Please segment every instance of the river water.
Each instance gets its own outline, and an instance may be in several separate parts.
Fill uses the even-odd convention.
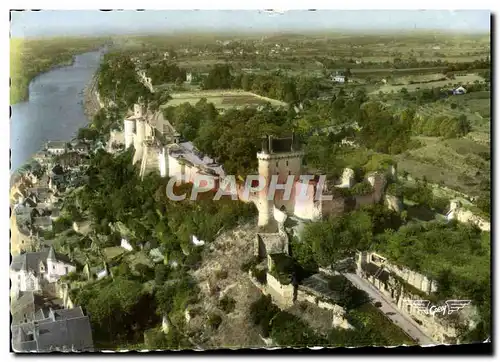
[[[40,150],[47,140],[65,140],[69,141],[74,138],[78,129],[84,126],[89,122],[84,112],[83,106],[84,102],[84,89],[89,83],[98,68],[103,51],[96,51],[75,56],[72,66],[61,67],[39,75],[29,85],[29,101],[16,104],[11,107],[10,133],[11,163],[11,174],[24,164],[29,161],[33,154]]]

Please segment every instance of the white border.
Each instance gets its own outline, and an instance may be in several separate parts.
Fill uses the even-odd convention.
[[[7,119],[8,115],[6,111],[9,104],[8,74],[9,54],[9,24],[6,11],[11,8],[18,9],[100,9],[206,9],[267,9],[271,8],[283,10],[290,9],[407,9],[489,9],[496,13],[498,1],[488,0],[476,0],[472,2],[460,1],[446,1],[422,0],[418,2],[418,7],[412,6],[410,2],[394,1],[376,1],[378,2],[354,0],[338,3],[326,0],[308,1],[278,0],[268,1],[261,0],[243,1],[220,1],[186,0],[168,3],[148,0],[143,0],[134,2],[122,0],[88,0],[77,4],[73,2],[57,0],[45,1],[25,0],[2,2],[2,7],[6,7],[0,22],[1,23],[3,68],[0,91],[3,102],[4,118],[4,129],[0,134],[0,145],[3,158],[3,173],[1,178],[3,193],[3,206],[8,204],[7,187],[9,180],[7,152],[9,143],[10,128]],[[9,283],[7,263],[8,247],[8,239],[5,244],[2,285],[5,292],[1,302],[3,311],[0,315],[2,319],[1,338],[3,344],[2,353],[10,350],[9,330],[10,322],[9,317],[8,296]],[[9,227],[6,206],[3,208],[5,215],[0,221],[2,228],[2,234],[6,237]],[[497,258],[495,257],[496,286],[498,292],[498,271]],[[497,221],[498,216],[495,208],[495,221],[492,225],[500,225]],[[120,358],[120,356],[109,354],[106,358]],[[495,104],[498,104],[498,95],[495,89]],[[168,359],[177,359],[176,355],[168,355]],[[495,154],[495,169],[498,165],[498,158]],[[438,357],[425,356],[427,361]],[[499,139],[497,133],[498,129],[495,129],[495,139]],[[54,359],[50,355],[42,358]],[[363,356],[357,357],[352,357],[361,360]],[[341,360],[346,357],[334,357]],[[12,353],[7,358],[14,358]],[[496,57],[494,66],[498,65]],[[495,39],[495,47],[499,41]],[[203,355],[196,355],[197,359],[201,357]],[[186,356],[183,358],[195,358]],[[327,356],[323,358],[332,358]],[[284,356],[280,358],[288,358]]]

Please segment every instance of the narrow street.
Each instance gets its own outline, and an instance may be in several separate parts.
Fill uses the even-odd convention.
[[[354,273],[343,273],[344,276],[353,283],[354,286],[368,293],[368,295],[372,298],[374,302],[379,302],[383,305],[378,309],[381,311],[396,325],[404,331],[420,345],[433,345],[438,343],[420,329],[418,324],[414,320],[400,312],[396,305],[382,294],[373,286],[367,281],[363,279]]]

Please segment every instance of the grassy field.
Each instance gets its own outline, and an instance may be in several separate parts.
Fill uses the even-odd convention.
[[[75,38],[67,38],[62,37],[58,38],[33,39],[28,40],[15,38],[10,39],[10,78],[11,82],[10,97],[10,103],[14,104],[28,99],[29,82],[37,75],[47,71],[54,67],[62,65],[70,65],[74,55],[95,49],[104,43],[106,39],[102,38],[89,38],[85,37]]]
[[[464,76],[458,76],[453,80],[445,80],[433,82],[423,83],[408,84],[398,85],[393,85],[387,84],[382,86],[370,94],[377,94],[381,92],[385,93],[398,92],[405,87],[409,92],[415,91],[419,89],[431,88],[436,87],[444,87],[458,83],[462,83],[464,84],[468,83],[472,83],[476,81],[484,81],[484,79],[478,75],[473,74],[469,74]]]
[[[216,108],[223,109],[235,107],[254,106],[263,105],[269,102],[275,106],[286,106],[286,103],[276,100],[259,96],[250,92],[226,90],[216,91],[211,90],[209,91],[183,92],[171,94],[172,100],[168,102],[165,106],[176,106],[186,102],[190,103],[194,105],[202,98],[206,98],[208,102],[213,103]]]

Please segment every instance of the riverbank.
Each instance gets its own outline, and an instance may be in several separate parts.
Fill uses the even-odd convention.
[[[74,58],[73,54],[69,59],[63,61],[56,64],[48,64],[44,67],[39,68],[34,71],[23,74],[15,75],[17,74],[11,74],[10,99],[10,104],[13,105],[18,103],[23,102],[29,101],[29,86],[33,80],[34,80],[39,76],[44,73],[64,67],[71,66],[73,65],[75,56]]]
[[[29,87],[32,81],[39,75],[62,67],[71,66],[74,62],[75,56],[82,53],[95,51],[101,48],[106,39],[102,37],[90,38],[75,38],[62,37],[58,38],[30,39],[11,38],[10,43],[10,77],[11,81],[10,90],[10,105],[29,100]]]
[[[83,105],[84,113],[90,121],[91,122],[96,113],[100,110],[101,107],[99,101],[97,94],[97,82],[94,76],[90,82],[85,86],[84,91],[84,98]]]

